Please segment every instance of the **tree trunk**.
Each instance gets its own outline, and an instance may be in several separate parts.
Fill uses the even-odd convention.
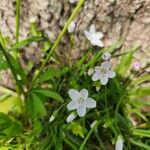
[[[135,59],[140,61],[143,67],[146,65],[146,62],[150,57],[150,0],[85,0],[85,3],[77,17],[75,19],[76,25],[75,34],[74,32],[75,45],[73,48],[74,52],[84,50],[90,46],[90,44],[87,40],[84,35],[84,30],[89,28],[92,23],[96,25],[97,31],[103,32],[105,36],[103,40],[106,47],[110,45],[119,40],[124,40],[122,49],[132,48],[134,46],[141,46],[140,50],[134,55]],[[51,40],[54,41],[60,32],[71,13],[76,4],[70,4],[68,0],[22,0],[21,17],[21,22],[20,39],[23,39],[27,37],[29,33],[29,28],[30,20],[34,17],[41,30],[45,31],[48,35]],[[9,36],[13,41],[15,36],[15,0],[0,0],[0,28],[3,34]],[[64,51],[68,49],[67,43],[68,39],[68,35],[66,35],[62,42],[60,49]],[[26,57],[30,57],[31,54],[35,60],[35,53],[34,49],[36,49],[37,45],[32,45],[34,48],[27,50],[28,52]]]

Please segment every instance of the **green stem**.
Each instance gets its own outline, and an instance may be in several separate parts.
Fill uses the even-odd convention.
[[[52,54],[53,53],[60,42],[62,38],[66,32],[68,28],[69,25],[74,18],[76,16],[84,2],[84,0],[80,0],[78,4],[71,15],[64,27],[63,29],[56,40],[52,48],[51,49],[51,50],[42,64],[37,75],[33,78],[31,85],[29,88],[29,92],[30,91],[36,82],[38,78],[42,72],[46,64],[49,60]]]
[[[5,49],[1,43],[0,41],[0,48],[2,52],[6,59],[8,65],[13,75],[15,80],[16,80],[16,83],[20,91],[24,94],[25,94],[24,90],[23,90],[22,86],[19,85],[17,77],[13,67],[10,60],[8,55]],[[20,94],[17,95],[20,97]]]
[[[107,119],[109,119],[108,104],[107,103],[107,86],[105,84],[105,107],[107,115]]]
[[[19,35],[20,21],[20,12],[21,0],[16,0],[16,43],[20,42],[19,41]]]
[[[79,150],[83,150],[84,147],[87,141],[91,135],[92,133],[95,129],[99,123],[98,120],[95,125],[93,125],[95,126],[91,128],[84,140],[79,149]]]

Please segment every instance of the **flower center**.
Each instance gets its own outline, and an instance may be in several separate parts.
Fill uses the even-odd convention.
[[[79,106],[80,105],[82,105],[84,101],[81,97],[78,99]]]
[[[103,68],[101,68],[100,71],[102,75],[105,75],[107,73],[107,69]]]

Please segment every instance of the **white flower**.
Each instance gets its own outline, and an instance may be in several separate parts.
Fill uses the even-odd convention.
[[[98,47],[103,47],[104,45],[102,41],[100,39],[104,37],[102,36],[104,36],[102,32],[96,32],[95,26],[93,23],[90,27],[90,30],[89,31],[85,30],[84,33],[87,38],[91,43],[93,45],[100,46]]]
[[[123,150],[123,141],[121,137],[119,136],[115,145],[115,150]]]
[[[93,82],[94,81],[96,81],[100,80],[100,81],[102,85],[106,85],[108,81],[109,78],[113,78],[117,75],[116,74],[115,72],[111,70],[111,63],[107,61],[105,61],[100,65],[102,66],[99,66],[95,67],[95,72],[92,77]]]
[[[102,56],[102,59],[105,60],[109,60],[111,58],[111,54],[109,52],[105,52]]]
[[[68,27],[68,32],[70,33],[74,32],[75,26],[75,22],[73,20]]]
[[[71,99],[72,99],[71,102],[69,102],[67,106],[68,110],[73,110],[77,109],[77,112],[80,117],[83,117],[86,113],[86,108],[95,108],[96,106],[96,101],[91,98],[88,98],[88,91],[86,89],[82,89],[79,93],[78,91],[74,89],[70,89],[68,93]]]
[[[74,3],[78,0],[69,0],[69,2],[73,4]]]
[[[52,115],[49,120],[49,122],[50,122],[54,121],[55,117]]]
[[[67,121],[66,119],[67,123],[68,123],[72,122],[76,117],[75,113],[73,112],[67,117]]]

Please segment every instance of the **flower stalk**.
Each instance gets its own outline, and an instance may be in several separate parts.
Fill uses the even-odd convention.
[[[80,0],[78,4],[71,15],[64,27],[63,29],[56,40],[52,48],[51,49],[51,50],[42,64],[39,70],[39,73],[33,78],[31,86],[29,88],[29,92],[34,86],[34,85],[42,72],[43,71],[46,64],[49,60],[52,54],[53,53],[60,42],[62,38],[68,29],[68,27],[72,21],[78,13],[84,2],[84,0]]]

